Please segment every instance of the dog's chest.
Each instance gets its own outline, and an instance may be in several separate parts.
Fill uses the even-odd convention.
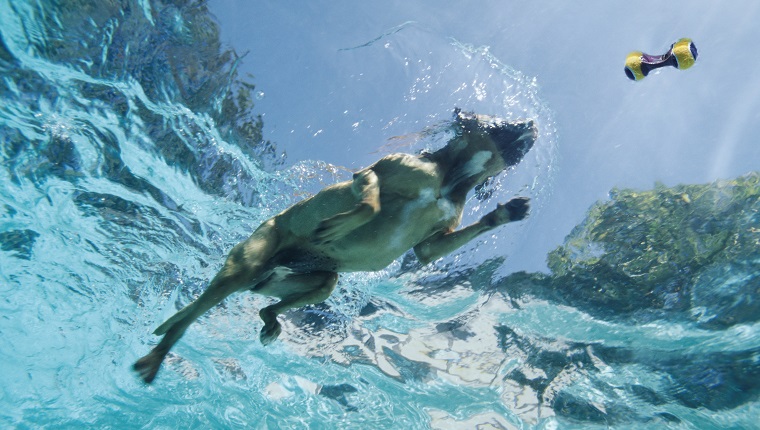
[[[431,224],[457,217],[457,212],[456,207],[451,200],[438,194],[433,188],[422,188],[417,197],[406,202],[403,206],[400,212],[400,220],[402,224],[406,224],[411,223],[419,225],[421,223]]]
[[[456,205],[449,199],[441,196],[432,188],[422,188],[417,197],[409,200],[402,205],[394,216],[395,220],[391,226],[391,233],[388,242],[391,248],[400,247],[400,248],[413,246],[433,232],[443,227],[456,223],[459,214]]]
[[[459,214],[456,206],[450,199],[443,197],[437,198],[436,205],[440,213],[440,220],[443,221],[454,220],[458,218]]]

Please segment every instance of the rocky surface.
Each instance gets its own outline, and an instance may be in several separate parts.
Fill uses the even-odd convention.
[[[327,304],[291,314],[285,330],[297,338],[291,345],[302,353],[340,363],[372,365],[391,377],[407,383],[435,381],[474,387],[489,387],[499,394],[503,406],[530,424],[549,417],[589,424],[644,422],[676,423],[682,421],[673,410],[723,410],[740,407],[756,400],[760,391],[760,346],[756,340],[760,285],[756,274],[760,272],[760,175],[753,173],[736,179],[703,185],[661,186],[649,191],[613,190],[610,200],[594,204],[587,217],[548,258],[551,274],[519,273],[495,280],[499,259],[460,273],[413,274],[417,267],[406,259],[396,279],[405,297],[431,307],[472,300],[473,304],[450,320],[420,322],[395,330],[386,321],[411,321],[415,318],[395,305],[372,299],[346,327],[334,322]],[[482,424],[494,428],[511,428],[501,415],[475,415],[462,421],[435,409],[427,412],[434,426]],[[600,330],[598,334],[578,334],[573,327],[582,325]],[[350,401],[350,395],[343,392],[337,398]]]

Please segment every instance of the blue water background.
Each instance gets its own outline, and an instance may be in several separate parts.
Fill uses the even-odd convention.
[[[690,402],[669,391],[669,369],[682,357],[758,350],[760,340],[754,323],[715,332],[668,320],[638,325],[596,319],[581,311],[539,300],[514,305],[505,296],[482,293],[487,283],[516,269],[545,270],[544,257],[613,186],[651,187],[655,183],[704,182],[757,170],[760,84],[756,78],[759,5],[749,1],[730,4],[589,2],[581,8],[557,3],[485,2],[481,5],[329,2],[300,7],[280,3],[216,1],[209,5],[222,25],[216,28],[204,6],[138,1],[111,3],[0,1],[0,97],[2,251],[0,255],[0,425],[11,428],[469,428],[487,422],[507,428],[590,428],[594,427],[753,428],[759,415],[756,397],[737,394],[739,401],[714,408],[706,398],[722,376],[708,369],[695,376]],[[282,340],[265,350],[258,342],[258,311],[269,300],[245,294],[233,296],[189,329],[151,388],[139,383],[129,368],[156,340],[151,330],[204,289],[230,249],[267,217],[390,151],[420,151],[438,146],[447,138],[446,122],[454,105],[513,118],[534,117],[541,128],[540,140],[522,165],[491,185],[492,197],[470,203],[464,222],[471,222],[511,195],[530,195],[534,201],[533,217],[522,225],[505,227],[427,268],[416,268],[403,259],[380,273],[345,275],[327,304],[285,315]],[[695,38],[702,57],[692,71],[665,70],[636,85],[625,80],[621,62],[630,49],[658,52],[683,35]],[[497,326],[537,341],[532,357],[568,356],[581,353],[593,367],[566,366],[551,376],[550,389],[538,395],[530,383],[505,377],[517,368],[530,377],[531,357],[516,349],[502,351]],[[247,72],[255,84],[252,116],[262,115],[264,135],[252,143],[231,130],[235,122],[221,115],[224,97]],[[641,358],[607,366],[588,344],[628,348],[664,358],[661,371]],[[479,266],[497,255],[508,259],[497,268]],[[622,388],[628,384],[646,388],[635,397]],[[229,45],[239,54],[221,55]],[[532,378],[542,379],[540,365]]]

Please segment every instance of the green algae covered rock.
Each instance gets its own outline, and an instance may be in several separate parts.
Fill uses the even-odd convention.
[[[593,205],[582,223],[574,228],[563,244],[548,255],[549,274],[519,272],[497,281],[494,287],[512,298],[537,298],[573,307],[597,319],[632,326],[653,323],[660,328],[678,324],[712,330],[729,338],[738,332],[755,333],[752,325],[760,321],[760,173],[751,173],[738,178],[700,185],[658,186],[648,191],[617,189],[610,192],[610,199]],[[548,357],[542,347],[548,339],[520,335],[505,326],[496,329],[505,334],[500,343],[505,353],[511,356],[524,354],[532,372],[539,369],[550,378],[529,380],[517,368],[508,377],[517,382],[525,380],[539,393],[545,392],[554,380],[552,369],[574,367],[588,369],[597,389],[604,390],[607,401],[605,413],[599,413],[583,391],[562,391],[553,398],[551,405],[556,414],[578,422],[615,420],[615,410],[622,410],[621,416],[630,417],[629,404],[632,397],[657,409],[670,401],[693,409],[726,410],[754,402],[760,394],[760,369],[757,359],[760,352],[755,341],[735,343],[731,349],[696,349],[688,342],[665,349],[598,342],[569,343],[569,352]],[[615,370],[635,366],[649,373],[656,384],[632,383],[623,387],[630,394],[616,403],[618,385],[611,391],[594,371],[596,359]],[[667,412],[656,412],[652,418],[678,423],[681,419]],[[593,360],[586,357],[583,352],[593,351]]]
[[[705,326],[717,328],[760,319],[760,278],[756,274],[760,268],[760,173],[751,173],[736,179],[701,185],[681,185],[669,188],[659,184],[651,191],[616,189],[610,193],[611,199],[594,205],[581,225],[576,226],[562,245],[548,255],[548,264],[552,277],[535,276],[534,284],[543,287],[544,294],[595,314],[609,315],[642,311],[681,311]]]

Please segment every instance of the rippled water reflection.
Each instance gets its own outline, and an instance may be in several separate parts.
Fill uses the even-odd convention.
[[[261,94],[236,72],[241,58],[219,44],[218,29],[201,2],[127,1],[116,4],[78,1],[42,2],[0,1],[0,139],[3,157],[0,217],[0,286],[1,422],[10,427],[178,428],[471,428],[488,423],[498,428],[625,426],[752,426],[756,417],[758,332],[754,318],[707,329],[669,313],[614,319],[549,292],[564,291],[542,274],[518,274],[503,280],[502,259],[519,245],[520,229],[505,230],[424,269],[408,255],[379,273],[346,275],[328,302],[287,314],[281,341],[265,350],[258,342],[258,311],[268,300],[240,293],[209,313],[185,335],[154,386],[144,387],[128,369],[157,339],[150,334],[154,327],[201,291],[230,248],[265,219],[325,185],[348,177],[351,173],[324,160],[286,160],[273,142],[264,141],[254,103]],[[345,55],[373,55],[388,48],[415,64],[406,70],[408,100],[433,106],[426,119],[400,117],[393,127],[408,134],[375,143],[380,151],[417,151],[440,144],[446,135],[446,119],[454,105],[537,119],[541,138],[523,166],[491,184],[490,197],[481,203],[473,199],[465,221],[479,217],[494,204],[516,194],[532,195],[538,211],[550,194],[557,144],[552,113],[541,100],[535,80],[501,62],[486,49],[409,28],[384,34],[393,47],[372,43]],[[748,259],[739,275],[716,266],[700,275],[700,283],[718,285],[728,276],[727,290],[696,289],[695,300],[705,312],[723,312],[708,299],[739,290],[757,294],[754,260]],[[357,138],[375,136],[366,122],[357,126]],[[435,50],[415,54],[414,43],[424,43]]]

